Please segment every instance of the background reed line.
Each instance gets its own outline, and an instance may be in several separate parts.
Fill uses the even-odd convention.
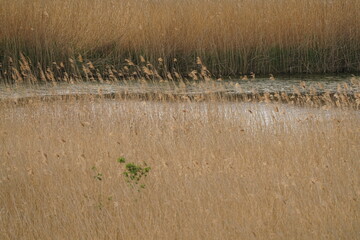
[[[20,52],[30,58],[34,64],[47,65],[54,61],[64,61],[79,54],[92,61],[97,66],[102,66],[106,63],[119,64],[126,58],[137,61],[140,54],[153,63],[161,56],[168,67],[177,67],[185,73],[192,69],[195,57],[200,56],[211,72],[220,75],[238,74],[253,71],[258,73],[281,72],[295,73],[304,72],[354,72],[360,70],[360,20],[358,16],[360,2],[356,0],[335,0],[331,1],[317,0],[294,1],[262,0],[253,1],[247,0],[187,0],[183,1],[165,0],[152,1],[140,0],[130,1],[100,0],[56,0],[52,1],[0,0],[0,54],[2,62],[6,62],[8,56],[18,59]],[[172,62],[173,58],[177,58],[177,63]]]

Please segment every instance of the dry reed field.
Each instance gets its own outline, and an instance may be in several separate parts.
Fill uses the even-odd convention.
[[[360,0],[103,0],[0,0],[0,239],[95,239],[326,239],[360,239],[360,77],[355,73],[360,72]],[[332,77],[310,80],[280,78],[277,73],[347,73],[342,79]]]
[[[190,72],[196,57],[201,57],[211,72],[221,75],[230,75],[250,72],[263,73],[275,73],[280,72],[297,73],[302,72],[313,73],[355,71],[360,71],[360,19],[358,15],[360,4],[359,0],[306,0],[302,1],[288,0],[188,0],[181,1],[169,0],[55,0],[51,1],[35,0],[0,0],[0,62],[6,62],[9,56],[17,60],[20,52],[31,59],[35,67],[39,64],[44,67],[55,62],[63,62],[80,54],[98,66],[109,64],[121,64],[124,58],[136,58],[141,55],[151,62],[156,62],[160,56],[169,68],[179,68],[183,72]]]
[[[357,239],[360,235],[360,161],[360,121],[359,112],[355,110],[300,108],[276,104],[230,102],[221,98],[215,101],[144,101],[140,99],[116,99],[94,98],[90,96],[78,100],[72,99],[52,101],[34,100],[27,103],[2,103],[0,110],[0,239]],[[144,161],[152,168],[144,181],[145,189],[131,188],[124,178],[122,165],[115,160],[123,156],[127,161],[140,164]]]

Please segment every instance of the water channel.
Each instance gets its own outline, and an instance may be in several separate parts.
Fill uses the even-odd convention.
[[[293,93],[295,89],[303,93],[314,90],[320,93],[325,92],[332,92],[342,91],[348,94],[360,93],[360,78],[349,75],[317,75],[311,76],[307,75],[305,76],[277,76],[275,80],[269,80],[269,78],[257,78],[253,80],[230,79],[206,81],[187,81],[182,85],[177,82],[157,82],[125,81],[107,83],[87,82],[81,82],[73,84],[65,83],[61,83],[51,84],[53,83],[15,86],[17,85],[7,86],[0,83],[0,100],[5,99],[14,99],[38,96],[64,95],[85,94],[96,94],[101,93],[105,94],[122,92],[135,93],[159,92],[176,94],[181,93],[185,94],[213,92],[242,93],[259,93],[270,92],[268,93],[280,92]],[[357,84],[352,83],[357,82]]]

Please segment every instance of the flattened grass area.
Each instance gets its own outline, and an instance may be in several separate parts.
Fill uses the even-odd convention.
[[[19,106],[8,104],[0,108],[0,239],[357,239],[360,233],[359,203],[360,199],[360,120],[358,111],[346,110],[328,110],[291,108],[280,105],[251,104],[222,101],[188,102],[146,102],[134,100],[122,100],[91,99],[77,101],[35,102]],[[115,160],[122,155],[129,161],[136,163],[146,162],[152,169],[145,181],[147,187],[139,192],[130,188],[124,180],[121,165]],[[103,177],[101,181],[93,177],[100,172]]]

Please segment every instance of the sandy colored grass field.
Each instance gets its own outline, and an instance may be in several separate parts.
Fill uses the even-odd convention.
[[[51,1],[35,0],[0,0],[0,62],[6,62],[7,55],[17,59],[20,51],[30,58],[35,66],[39,62],[42,66],[50,65],[54,62],[67,61],[69,57],[76,57],[81,54],[98,66],[106,64],[120,64],[126,58],[131,58],[135,61],[141,55],[151,62],[156,63],[158,58],[162,57],[170,68],[175,67],[184,72],[191,70],[196,57],[200,56],[212,72],[224,75],[254,72],[259,73],[271,73],[284,72],[295,73],[302,72],[313,73],[355,71],[360,71],[360,61],[359,57],[360,19],[358,15],[360,4],[359,0],[256,0],[184,0],[180,1],[168,0],[55,0]],[[177,63],[172,62],[173,58],[177,58]]]
[[[357,239],[360,234],[360,161],[360,120],[358,112],[332,109],[328,111],[259,104],[248,104],[232,102],[157,102],[98,100],[79,101],[37,102],[20,106],[8,105],[0,107],[0,239]],[[122,175],[123,167],[115,160],[121,156],[134,163],[147,162],[152,169],[145,181],[146,189],[138,192],[129,188]],[[104,174],[100,182],[93,177],[98,173]]]

